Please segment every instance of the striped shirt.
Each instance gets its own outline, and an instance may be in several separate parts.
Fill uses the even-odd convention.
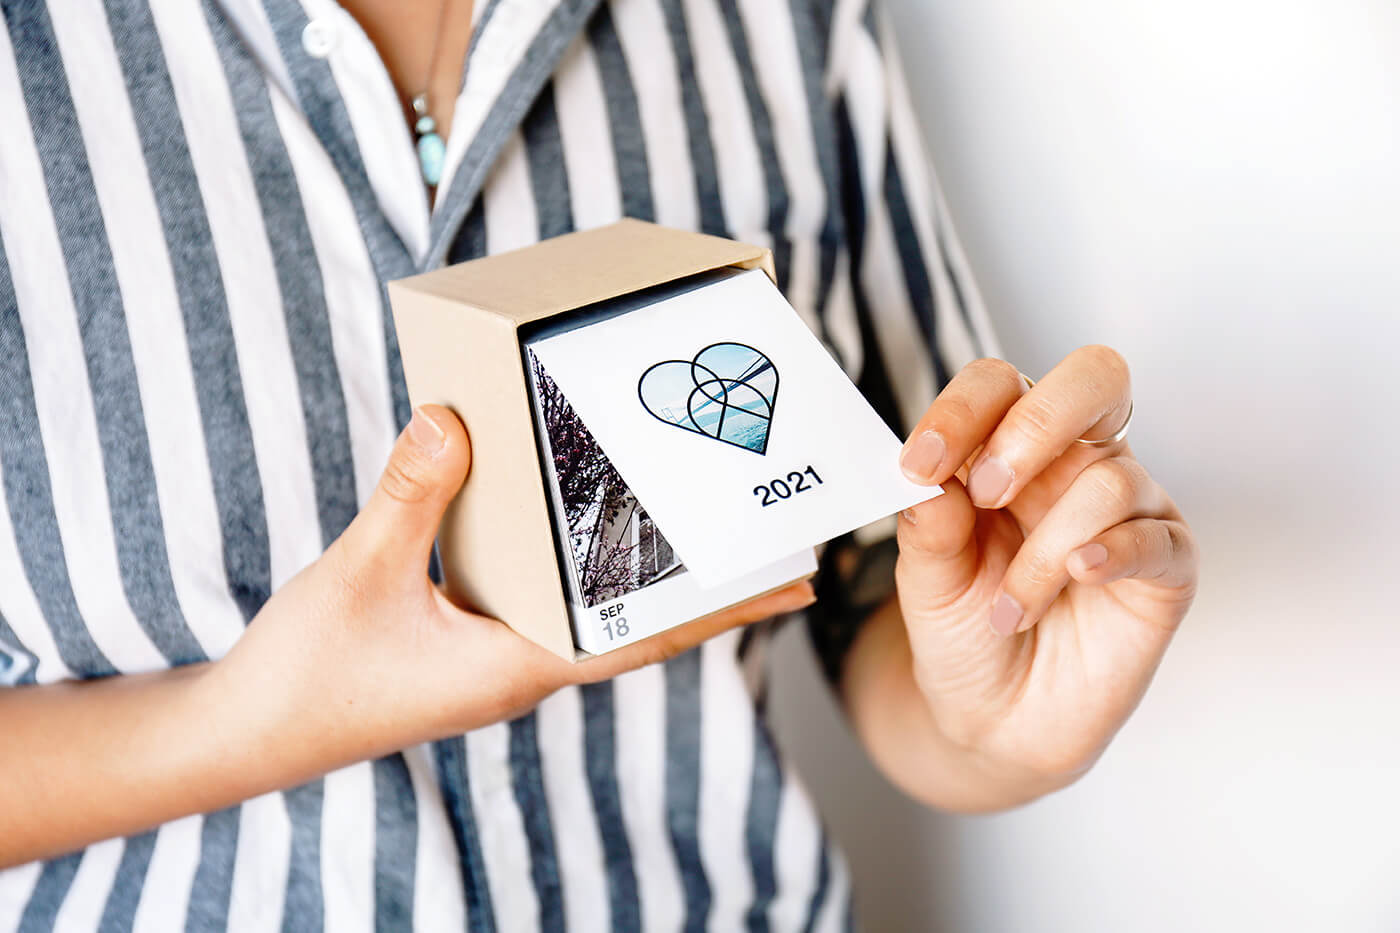
[[[865,0],[492,0],[480,3],[437,202],[427,202],[397,94],[371,42],[330,0],[3,0],[0,79],[0,684],[36,684],[153,670],[223,656],[271,593],[324,550],[365,502],[409,409],[384,293],[385,281],[628,215],[772,246],[781,289],[893,426],[910,426],[951,371],[989,349],[988,327],[924,158],[887,27]],[[761,714],[764,631],[752,628],[607,683],[559,692],[523,718],[336,771],[307,785],[0,873],[0,930],[558,930],[830,930],[850,925],[849,876],[799,781],[779,757]],[[833,672],[867,601],[845,574],[825,574],[814,641]]]

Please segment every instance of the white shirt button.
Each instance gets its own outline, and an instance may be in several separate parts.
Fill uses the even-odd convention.
[[[314,58],[323,59],[330,55],[335,47],[337,39],[337,31],[335,26],[330,22],[324,19],[315,19],[307,23],[302,34],[302,43],[306,52]]]

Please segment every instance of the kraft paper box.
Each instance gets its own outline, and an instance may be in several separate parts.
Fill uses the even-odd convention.
[[[522,339],[533,329],[559,315],[722,268],[760,270],[773,279],[772,255],[765,248],[625,219],[608,226],[558,237],[531,246],[389,283],[389,292],[408,389],[413,404],[438,403],[457,411],[470,433],[473,457],[468,481],[445,515],[438,537],[447,594],[460,604],[492,616],[561,657],[575,659],[586,642],[594,651],[620,646],[577,637],[560,561],[567,559],[552,517],[551,495]],[[814,567],[810,546],[802,556],[772,566],[764,589],[745,591],[726,606],[810,574]],[[622,601],[601,609],[599,627],[622,613]]]

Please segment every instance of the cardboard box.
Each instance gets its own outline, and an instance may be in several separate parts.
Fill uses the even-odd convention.
[[[573,660],[578,654],[563,584],[521,346],[522,329],[550,317],[700,273],[725,267],[758,268],[775,277],[769,250],[717,237],[675,230],[631,219],[390,283],[388,287],[409,394],[413,404],[438,403],[457,411],[471,435],[473,458],[469,479],[447,512],[438,537],[447,593],[454,601],[497,618],[559,656]]]

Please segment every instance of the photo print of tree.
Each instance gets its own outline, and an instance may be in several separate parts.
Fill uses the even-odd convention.
[[[528,354],[566,522],[569,545],[584,603],[588,607],[622,597],[663,578],[685,572],[672,549],[533,352]]]

